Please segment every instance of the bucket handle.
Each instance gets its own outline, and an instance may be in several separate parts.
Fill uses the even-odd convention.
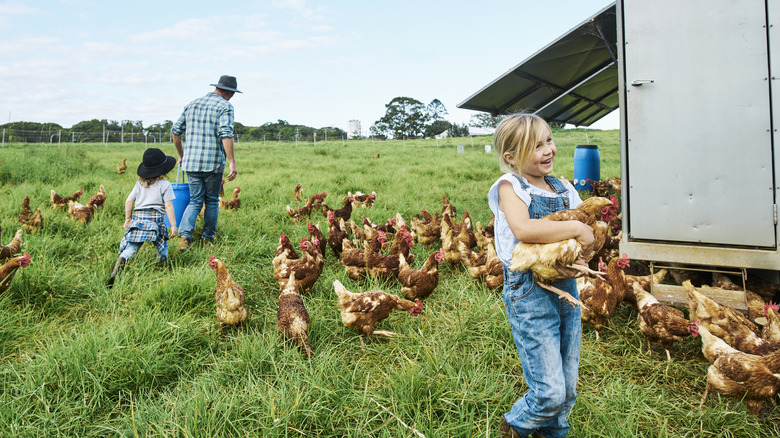
[[[181,171],[180,165],[178,163],[177,165],[177,176],[176,183],[178,184],[179,182]]]

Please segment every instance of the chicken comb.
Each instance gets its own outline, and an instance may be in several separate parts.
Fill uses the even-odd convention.
[[[630,260],[627,255],[627,254],[624,253],[617,262],[618,266],[622,269],[626,269],[624,268],[630,266]]]
[[[29,253],[24,253],[22,257],[20,258],[19,262],[19,266],[21,267],[25,267],[31,263],[31,257]]]
[[[771,301],[765,304],[764,312],[764,316],[768,319],[768,310],[771,309],[775,312],[776,312],[780,311],[780,304]]]
[[[599,271],[604,272],[605,272],[607,267],[603,260],[603,258],[601,255],[599,258],[598,269]]]
[[[216,270],[216,264],[215,262],[216,258],[213,254],[210,258],[208,263],[209,265],[212,269]]]

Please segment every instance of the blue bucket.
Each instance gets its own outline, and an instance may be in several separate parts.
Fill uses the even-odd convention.
[[[574,176],[575,188],[578,190],[592,190],[592,185],[586,180],[600,181],[600,158],[598,145],[577,145],[575,150],[574,159]]]
[[[179,183],[181,170],[177,165],[177,182],[171,184],[175,197],[173,201],[174,213],[177,225],[177,227],[180,226],[184,211],[189,203],[190,195],[189,183]],[[171,227],[171,225],[166,214],[164,220],[167,227]]]

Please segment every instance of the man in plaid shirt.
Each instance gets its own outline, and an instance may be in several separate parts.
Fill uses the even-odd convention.
[[[229,166],[228,181],[232,181],[237,175],[233,149],[234,108],[228,101],[238,91],[236,77],[223,75],[216,84],[210,84],[216,87],[214,91],[189,103],[171,130],[175,146],[178,152],[178,161],[182,169],[186,172],[190,190],[190,201],[183,214],[179,230],[180,238],[179,251],[188,250],[193,239],[192,233],[198,215],[205,204],[202,241],[206,246],[215,239],[219,208],[219,197],[226,158]],[[185,134],[186,144],[182,145],[182,134]]]

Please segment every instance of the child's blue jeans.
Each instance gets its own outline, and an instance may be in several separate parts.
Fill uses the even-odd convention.
[[[531,271],[511,271],[504,266],[504,278],[503,299],[512,333],[521,361],[525,380],[530,389],[512,407],[505,415],[506,421],[523,437],[538,431],[548,438],[559,438],[565,436],[570,428],[566,418],[575,402],[581,341],[581,311],[579,307],[574,308],[555,294],[539,287],[534,280]],[[578,299],[575,279],[566,279],[554,283],[555,287],[566,291]]]
[[[140,249],[144,242],[128,242],[126,247],[124,248],[120,254],[120,258],[121,257],[128,260]],[[161,262],[167,259],[168,253],[168,248],[166,247],[162,252],[157,255],[157,261]]]

